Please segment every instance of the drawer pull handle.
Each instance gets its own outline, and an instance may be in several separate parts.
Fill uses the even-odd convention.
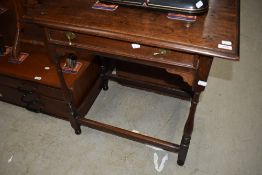
[[[21,101],[25,103],[30,103],[37,100],[37,98],[34,94],[30,93],[32,94],[27,93],[29,94],[25,94],[21,97]]]
[[[65,35],[69,42],[68,44],[71,46],[72,44],[72,40],[76,38],[76,34],[72,32],[65,32]]]
[[[25,107],[26,109],[32,112],[39,113],[43,110],[42,109],[43,105],[37,101],[32,101],[34,102],[27,103],[27,105]]]
[[[32,90],[21,88],[23,87],[18,87],[17,90],[26,94],[32,94],[34,92]]]
[[[29,86],[24,84],[21,85],[23,86],[18,86],[17,89],[18,91],[23,93],[30,94],[34,93],[34,91],[38,88],[34,86],[29,87],[31,86]]]
[[[158,52],[154,52],[153,54],[154,56],[161,55],[166,55],[169,51],[166,49],[159,49],[159,51]]]

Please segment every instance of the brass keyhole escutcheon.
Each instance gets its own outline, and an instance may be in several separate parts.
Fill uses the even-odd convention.
[[[76,38],[76,34],[72,32],[65,32],[65,35],[69,42],[69,45],[72,45],[72,40]]]

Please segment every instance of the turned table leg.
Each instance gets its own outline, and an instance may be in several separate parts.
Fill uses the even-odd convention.
[[[65,100],[70,110],[71,115],[69,115],[69,120],[72,127],[75,131],[75,134],[79,135],[81,132],[80,124],[77,120],[78,118],[78,114],[77,112],[75,103],[72,92],[68,87],[66,81],[65,81],[62,69],[60,65],[60,57],[57,55],[55,47],[53,44],[48,43],[48,40],[46,40],[46,45],[48,49],[49,53],[50,60],[52,61],[55,66],[56,71],[61,87]],[[47,35],[46,39],[49,36],[47,30],[45,29],[46,37]]]
[[[193,131],[194,123],[194,118],[196,109],[199,99],[200,93],[198,92],[196,92],[193,97],[191,101],[191,105],[189,115],[184,128],[183,136],[181,141],[180,148],[178,153],[178,157],[177,164],[181,166],[184,165],[185,160],[186,158],[190,143],[191,137]]]
[[[70,123],[72,127],[75,131],[75,134],[79,135],[80,133],[81,135],[81,130],[80,125],[77,121],[78,115],[76,111],[75,105],[73,103],[73,99],[71,91],[68,88],[66,84],[62,70],[60,66],[60,63],[59,58],[52,57],[53,63],[55,63],[56,71],[59,78],[60,83],[62,87],[63,93],[65,97],[65,99],[70,110],[71,114],[69,118]]]
[[[101,60],[101,75],[103,83],[102,84],[103,88],[102,86],[103,90],[107,91],[108,89],[108,76],[107,78],[106,74],[108,70],[108,67],[107,62],[105,58],[101,56],[100,58]]]
[[[75,109],[73,107],[71,103],[68,104],[71,112],[71,117],[69,118],[70,122],[71,125],[74,130],[76,135],[80,135],[81,133],[81,128],[79,123],[77,122],[78,116]]]
[[[198,68],[196,74],[196,78],[192,88],[193,92],[192,96],[191,105],[189,113],[188,118],[184,127],[184,130],[179,149],[178,154],[178,158],[177,162],[180,166],[184,165],[184,164],[187,154],[189,147],[194,125],[194,119],[195,113],[199,99],[200,94],[205,88],[209,73],[212,63],[213,59],[212,57],[204,56],[200,56],[199,54],[198,59]]]

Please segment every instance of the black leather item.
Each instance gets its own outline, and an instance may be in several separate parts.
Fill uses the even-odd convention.
[[[104,2],[116,4],[122,4],[126,5],[139,6],[147,8],[151,8],[165,10],[179,12],[192,14],[196,14],[206,12],[208,9],[208,1],[210,0],[101,0],[99,1]]]
[[[66,58],[66,65],[70,68],[75,68],[77,61],[77,56],[75,54],[71,53],[68,55],[68,58]]]

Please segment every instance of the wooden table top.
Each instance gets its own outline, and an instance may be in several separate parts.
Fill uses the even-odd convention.
[[[197,17],[197,20],[190,27],[186,27],[186,22],[174,20],[167,18],[167,12],[161,11],[149,10],[141,8],[133,8],[120,6],[114,11],[108,11],[92,9],[95,0],[54,0],[56,1],[46,0],[41,8],[37,8],[28,11],[27,15],[25,15],[25,19],[46,26],[54,28],[67,30],[111,38],[137,43],[176,50],[232,60],[239,60],[239,0],[209,0],[210,6],[208,13]],[[217,46],[223,41],[232,41],[232,50],[221,49]]]

